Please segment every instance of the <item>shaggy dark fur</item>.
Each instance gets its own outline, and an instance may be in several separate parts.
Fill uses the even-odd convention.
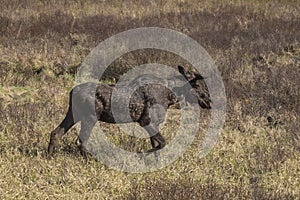
[[[88,152],[86,147],[89,136],[96,122],[101,121],[109,123],[120,123],[137,122],[149,132],[152,147],[153,148],[147,152],[152,152],[160,149],[164,147],[166,143],[159,131],[158,126],[165,120],[165,112],[158,112],[153,115],[149,113],[151,106],[158,104],[163,107],[166,112],[169,106],[173,105],[179,101],[177,97],[182,94],[185,98],[185,101],[189,103],[197,103],[203,108],[210,109],[210,102],[211,102],[208,91],[202,76],[201,75],[190,71],[186,71],[183,67],[179,66],[178,67],[179,72],[190,82],[182,86],[173,88],[175,93],[163,85],[161,84],[164,80],[158,78],[150,75],[149,79],[156,80],[158,84],[142,84],[142,86],[137,88],[130,97],[129,104],[129,110],[131,119],[122,118],[116,122],[113,116],[111,106],[111,97],[116,85],[89,83],[81,84],[73,88],[70,94],[69,108],[65,118],[57,128],[51,133],[48,151],[49,155],[53,154],[54,147],[64,134],[76,123],[81,121],[81,129],[79,135],[79,148],[83,156],[86,157]],[[147,75],[143,75],[130,83],[139,85],[139,81],[143,81]],[[120,108],[121,111],[125,109]]]

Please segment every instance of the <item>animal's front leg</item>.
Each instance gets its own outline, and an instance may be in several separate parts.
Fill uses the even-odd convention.
[[[151,123],[143,127],[149,134],[150,135],[150,139],[152,147],[153,148],[147,151],[148,153],[156,151],[161,149],[165,147],[166,143],[165,139],[163,137],[159,131],[158,125],[156,126]]]
[[[146,105],[142,116],[138,122],[148,133],[150,136],[151,143],[152,147],[148,152],[154,152],[163,148],[166,144],[165,140],[160,133],[159,129],[159,125],[164,121],[166,113],[164,108],[161,106],[152,106],[151,109],[149,105]]]
[[[151,152],[159,150],[165,147],[166,143],[164,138],[163,137],[160,133],[159,131],[156,135],[150,137],[152,147],[153,147],[152,149],[147,152]]]

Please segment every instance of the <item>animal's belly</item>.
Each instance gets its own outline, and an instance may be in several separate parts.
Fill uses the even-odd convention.
[[[107,111],[103,111],[101,114],[99,119],[98,120],[109,123],[116,123],[114,118],[111,112]]]
[[[142,115],[143,111],[143,107],[141,104],[140,106],[136,105],[130,105],[128,110],[126,110],[130,112],[129,113],[124,112],[125,109],[116,109],[118,110],[113,113],[110,108],[110,110],[103,110],[101,114],[99,119],[98,117],[98,120],[109,123],[124,123],[137,122],[140,118]]]

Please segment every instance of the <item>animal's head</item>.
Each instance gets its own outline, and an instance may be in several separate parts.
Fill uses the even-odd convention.
[[[190,103],[197,103],[203,108],[210,109],[211,107],[210,105],[211,101],[208,89],[206,85],[203,77],[198,73],[188,70],[181,66],[177,66],[180,73],[184,76],[189,83],[185,84],[181,89],[186,101]],[[189,87],[191,86],[192,88]]]

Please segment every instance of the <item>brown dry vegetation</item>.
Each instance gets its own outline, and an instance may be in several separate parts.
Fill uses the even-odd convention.
[[[72,0],[68,1],[14,0],[8,1],[2,0],[0,4],[0,170],[0,199],[77,199],[81,198],[90,199],[300,199],[300,143],[299,139],[300,89],[300,4],[298,0],[255,1],[234,0],[214,1],[120,1]],[[104,165],[94,160],[83,161],[75,145],[77,131],[73,128],[63,140],[53,159],[46,158],[46,150],[49,134],[63,118],[67,108],[68,92],[72,87],[76,70],[85,57],[96,45],[108,37],[125,30],[146,26],[154,26],[170,28],[184,33],[196,40],[208,51],[218,66],[225,84],[228,102],[226,123],[222,134],[213,150],[203,159],[197,158],[201,143],[201,137],[197,138],[189,150],[184,156],[171,165],[157,172],[142,174],[129,174],[109,169]],[[173,54],[151,50],[140,50],[125,55],[111,64],[108,76],[119,74],[136,65],[152,62],[157,62],[174,66],[180,63],[188,65],[185,61]],[[135,151],[147,148],[149,141],[132,138],[121,133],[117,126],[109,126],[102,124],[114,142],[123,148]],[[176,127],[174,110],[168,116],[167,126],[163,129],[163,134],[169,141]],[[205,130],[208,118],[204,112],[201,131]]]

